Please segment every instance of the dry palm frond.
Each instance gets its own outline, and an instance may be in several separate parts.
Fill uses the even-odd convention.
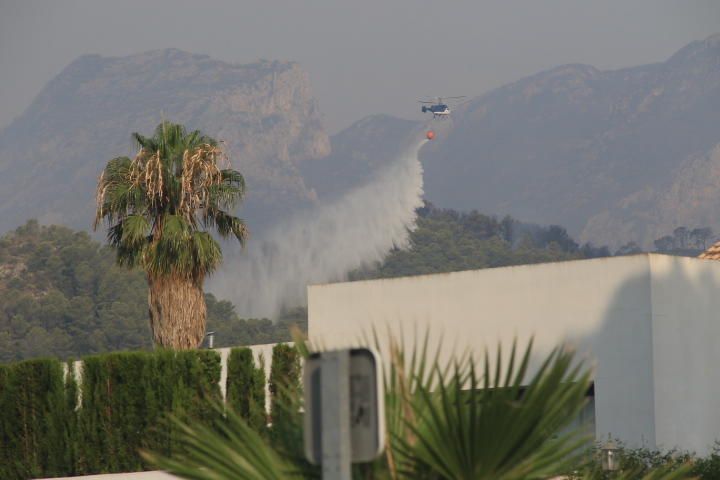
[[[152,152],[142,147],[131,163],[128,178],[129,182],[136,188],[142,189],[146,194],[148,202],[152,206],[162,203],[164,196],[164,182],[163,161],[160,150]]]
[[[109,162],[106,168],[99,177],[96,193],[96,216],[94,220],[94,228],[96,228],[105,217],[110,225],[127,214],[129,209],[128,200],[130,200],[132,194],[128,180],[128,176],[129,166],[131,162],[129,158],[125,157],[117,157]]]
[[[208,144],[202,144],[191,151],[186,149],[183,155],[181,179],[181,193],[179,209],[188,219],[197,210],[205,207],[208,202],[209,188],[214,185],[220,185],[223,181],[222,172],[218,166],[218,160],[224,158],[224,153],[219,147]]]

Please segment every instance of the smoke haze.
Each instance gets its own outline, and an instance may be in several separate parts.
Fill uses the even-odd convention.
[[[250,242],[246,250],[227,259],[222,270],[213,276],[208,286],[217,296],[232,301],[241,317],[264,317],[275,318],[282,308],[306,305],[306,285],[344,279],[349,271],[382,259],[393,246],[403,247],[408,243],[408,229],[414,228],[416,208],[422,205],[423,182],[422,167],[418,159],[419,148],[428,140],[423,140],[408,147],[404,153],[393,159],[388,159],[388,164],[379,170],[371,181],[354,189],[331,203],[321,204],[309,211],[304,211],[271,229],[261,237]]]

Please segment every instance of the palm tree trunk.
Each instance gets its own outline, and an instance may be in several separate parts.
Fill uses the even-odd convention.
[[[155,346],[176,349],[191,349],[200,347],[205,335],[207,314],[202,285],[202,279],[197,280],[164,276],[158,276],[148,275],[148,299],[151,329]]]

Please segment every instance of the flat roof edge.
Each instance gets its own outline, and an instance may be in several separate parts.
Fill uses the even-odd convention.
[[[417,279],[468,273],[469,272],[475,272],[498,271],[514,269],[525,269],[540,268],[551,265],[575,265],[581,262],[614,262],[625,261],[642,257],[649,261],[652,257],[669,257],[683,260],[684,261],[693,261],[704,262],[717,260],[702,259],[695,257],[688,257],[652,252],[644,252],[635,254],[618,256],[603,257],[584,259],[576,259],[546,262],[489,267],[477,269],[458,270],[454,271],[392,277],[357,280],[350,280],[334,282],[328,282],[308,284],[306,288],[334,285],[351,284],[367,282],[386,281],[396,281],[410,278]]]

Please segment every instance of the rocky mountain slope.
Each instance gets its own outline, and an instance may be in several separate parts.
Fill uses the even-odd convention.
[[[247,65],[234,65],[173,49],[169,49],[118,58],[107,58],[95,55],[84,56],[73,62],[46,86],[25,113],[0,133],[0,232],[9,230],[34,216],[44,223],[59,223],[87,230],[91,224],[94,211],[93,199],[97,177],[106,162],[116,156],[134,154],[130,133],[136,131],[149,134],[162,118],[186,124],[190,128],[199,128],[225,143],[234,165],[246,175],[249,191],[243,214],[258,228],[266,218],[286,212],[289,205],[300,205],[312,202],[314,193],[304,185],[297,166],[304,161],[329,154],[329,140],[321,124],[317,103],[313,98],[307,76],[296,63],[262,61]]]
[[[690,155],[682,161],[669,181],[647,186],[623,198],[612,208],[599,213],[590,218],[583,231],[583,236],[587,238],[607,238],[611,235],[621,238],[638,238],[646,245],[651,238],[659,238],[679,226],[711,226],[716,235],[720,230],[720,144],[706,153]]]
[[[426,195],[439,205],[512,215],[532,222],[565,224],[584,241],[613,245],[634,239],[647,245],[660,232],[671,231],[675,225],[720,227],[720,215],[707,215],[720,200],[720,185],[711,181],[711,171],[704,171],[715,156],[711,152],[720,139],[720,34],[692,43],[662,63],[604,72],[587,65],[567,65],[543,72],[498,89],[467,103],[455,113],[452,128],[424,156]]]
[[[631,240],[651,248],[653,240],[680,226],[710,226],[720,232],[720,95],[720,35],[690,44],[662,63],[604,72],[587,65],[564,65],[523,79],[475,98],[455,110],[450,121],[411,122],[384,116],[368,117],[332,138],[334,156],[343,151],[344,160],[337,159],[334,176],[346,181],[367,176],[378,145],[388,150],[402,142],[404,132],[424,126],[438,131],[438,137],[422,150],[426,198],[445,207],[514,216],[525,221],[565,225],[584,242],[617,247]],[[355,165],[345,165],[353,157]]]
[[[369,179],[405,146],[409,137],[431,125],[439,136],[422,149],[426,198],[444,207],[513,216],[527,222],[564,225],[583,242],[616,246],[632,240],[651,247],[652,240],[680,226],[710,226],[720,232],[720,189],[716,180],[720,175],[720,34],[685,46],[665,62],[604,72],[588,65],[566,65],[533,75],[482,95],[456,109],[450,121],[421,122],[376,115],[362,120],[329,140],[322,127],[306,74],[294,63],[264,61],[248,65],[234,65],[172,49],[119,58],[80,57],[51,82],[22,116],[0,133],[0,233],[33,218],[88,229],[92,218],[94,185],[100,169],[110,157],[133,154],[129,132],[149,132],[163,116],[203,130],[225,141],[234,163],[247,177],[250,192],[241,214],[258,230],[295,208],[313,204],[318,197],[330,199]]]

